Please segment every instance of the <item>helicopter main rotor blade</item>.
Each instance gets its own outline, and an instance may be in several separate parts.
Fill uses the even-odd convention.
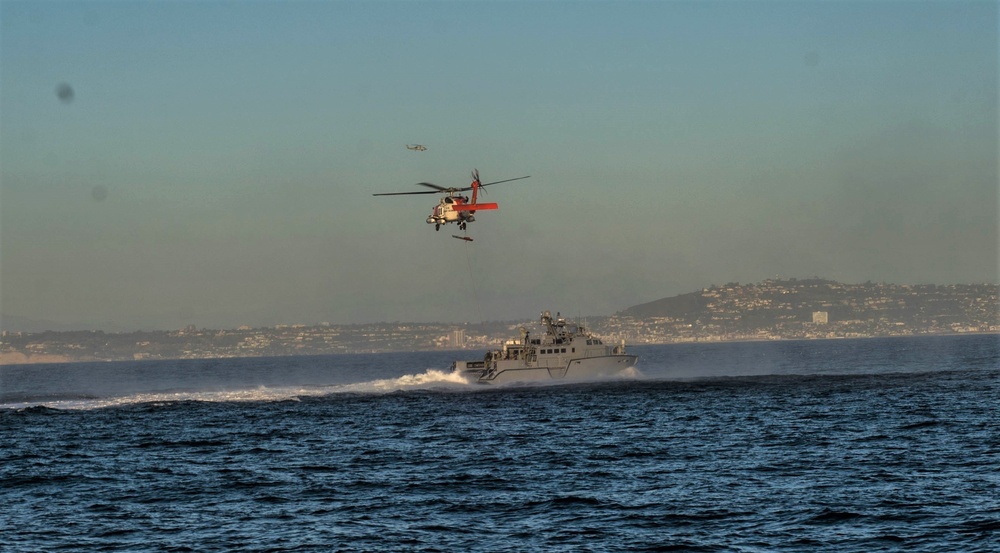
[[[396,195],[413,195],[422,194],[453,193],[461,189],[459,189],[442,187],[433,183],[421,182],[416,184],[434,189],[433,190],[408,192],[384,193],[379,193],[373,194],[373,196]]]
[[[422,182],[415,184],[434,189],[433,190],[409,192],[383,193],[376,193],[372,196],[405,195],[429,194],[444,193],[453,194],[459,192],[472,190],[472,187],[454,188],[447,188],[432,183]],[[529,178],[529,176],[520,177],[487,183],[483,183],[479,185],[481,187]],[[474,176],[478,179],[478,173]]]
[[[403,192],[389,193],[375,193],[371,195],[375,196],[379,196],[402,195],[406,195],[429,194],[436,194],[442,192],[438,191],[431,190],[429,191]]]
[[[531,177],[529,176],[522,176],[524,177],[520,177],[487,183],[482,183],[481,182],[480,187],[496,184],[513,181],[529,178]]]
[[[440,192],[444,192],[449,190],[449,189],[432,183],[425,182],[421,182],[416,184],[418,185],[427,187],[432,188]]]

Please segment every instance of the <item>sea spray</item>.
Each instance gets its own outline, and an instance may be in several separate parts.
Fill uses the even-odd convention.
[[[64,410],[86,410],[140,404],[161,404],[190,401],[219,403],[228,402],[255,402],[298,401],[304,397],[317,397],[347,393],[365,393],[380,394],[426,388],[439,388],[443,386],[466,387],[470,385],[469,381],[457,372],[429,369],[422,373],[404,375],[400,377],[329,386],[258,386],[254,388],[221,390],[200,390],[136,393],[119,396],[98,398],[92,397],[57,398],[27,402],[13,402],[0,404],[1,408],[18,409],[40,406]]]
[[[469,380],[456,371],[445,371],[437,369],[429,369],[422,373],[405,375],[395,378],[377,380],[337,386],[331,388],[337,392],[353,392],[357,393],[372,392],[382,393],[414,389],[419,389],[427,387],[456,386],[464,387],[470,385]]]

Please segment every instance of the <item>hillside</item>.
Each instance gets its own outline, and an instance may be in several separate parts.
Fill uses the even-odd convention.
[[[996,327],[1000,322],[998,311],[998,286],[990,284],[946,285],[902,285],[881,283],[847,284],[818,278],[808,279],[768,280],[752,284],[730,283],[634,306],[619,312],[616,316],[670,323],[677,327],[693,326],[712,329],[720,334],[767,331],[814,323],[839,327],[848,332],[867,335],[883,335],[890,325],[921,333],[946,331],[955,327]]]
[[[684,321],[696,319],[702,315],[711,302],[710,298],[704,296],[702,292],[693,292],[672,297],[665,298],[630,307],[622,311],[618,315],[642,319],[660,317],[668,317]]]

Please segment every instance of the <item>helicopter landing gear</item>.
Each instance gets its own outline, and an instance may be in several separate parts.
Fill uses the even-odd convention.
[[[465,229],[466,231],[466,223],[464,222],[459,225],[459,228],[464,231]]]

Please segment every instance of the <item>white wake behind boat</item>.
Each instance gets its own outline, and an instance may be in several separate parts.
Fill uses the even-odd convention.
[[[488,351],[483,360],[467,361],[455,361],[453,368],[471,381],[487,384],[494,383],[563,380],[583,380],[613,377],[636,365],[638,357],[626,353],[624,340],[618,345],[608,345],[580,325],[569,323],[558,315],[554,320],[549,311],[544,311],[541,316],[542,335],[536,337],[522,326],[520,340],[507,340],[500,349]]]

